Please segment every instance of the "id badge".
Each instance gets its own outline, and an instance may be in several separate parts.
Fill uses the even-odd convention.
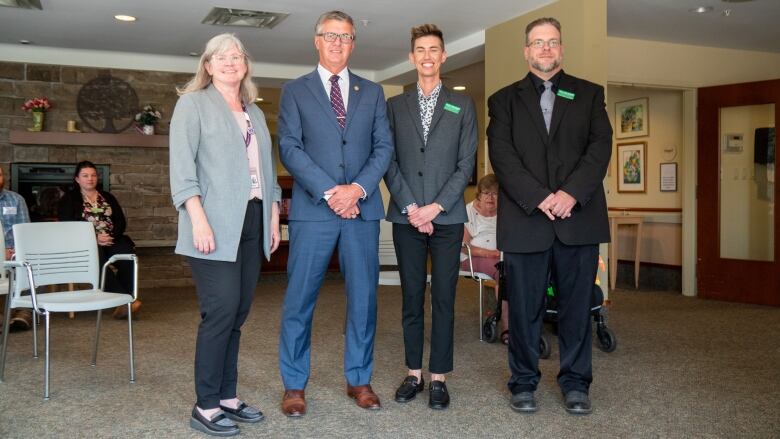
[[[254,168],[250,168],[250,176],[251,188],[254,189],[259,189],[260,187],[260,182],[258,173],[256,169]]]
[[[4,206],[2,209],[2,214],[5,215],[16,215],[17,213],[17,207],[15,206]]]

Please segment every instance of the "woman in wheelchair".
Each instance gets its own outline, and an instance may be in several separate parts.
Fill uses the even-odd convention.
[[[495,292],[498,301],[498,271],[495,265],[500,259],[500,252],[496,249],[496,240],[497,199],[499,187],[498,182],[494,174],[488,174],[479,180],[477,187],[477,198],[466,205],[468,221],[465,225],[463,242],[470,246],[474,271],[489,275],[496,281]],[[508,315],[507,302],[502,300],[501,327],[501,340],[504,344],[508,344]],[[464,250],[461,256],[461,270],[466,271],[470,270],[468,258]]]
[[[126,224],[126,218],[116,198],[111,194],[98,189],[98,176],[96,167],[92,162],[82,161],[77,164],[74,176],[74,184],[72,190],[68,191],[60,200],[58,207],[58,221],[88,221],[94,226],[97,240],[101,267],[112,255],[134,253],[134,243],[128,236],[124,235]],[[133,264],[129,261],[120,261],[113,264],[116,270],[116,274],[111,270],[106,270],[105,291],[133,294]],[[113,313],[115,318],[121,319],[127,317],[127,308],[123,306],[118,306]],[[132,305],[132,311],[135,316],[141,305],[140,300],[136,300]]]

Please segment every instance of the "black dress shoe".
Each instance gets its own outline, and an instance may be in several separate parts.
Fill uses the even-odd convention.
[[[237,408],[234,409],[221,405],[220,406],[226,416],[234,421],[252,423],[259,422],[264,419],[263,413],[258,409],[248,405],[241,401]]]
[[[210,435],[226,437],[236,435],[240,433],[239,427],[231,420],[226,417],[224,413],[218,413],[213,418],[208,419],[201,415],[197,407],[193,407],[190,423],[191,428]]]
[[[415,399],[416,395],[424,390],[424,379],[420,378],[418,384],[418,379],[414,376],[407,376],[397,390],[395,394],[395,401],[401,403],[405,403]]]
[[[449,406],[450,400],[449,394],[445,383],[442,381],[433,380],[430,384],[429,393],[429,407],[433,409],[445,409]]]
[[[539,410],[534,396],[534,392],[528,391],[513,394],[511,398],[510,406],[514,411],[522,413],[533,413]]]
[[[591,405],[588,394],[582,391],[573,390],[566,393],[564,403],[566,411],[571,414],[580,415],[587,415],[592,412]]]

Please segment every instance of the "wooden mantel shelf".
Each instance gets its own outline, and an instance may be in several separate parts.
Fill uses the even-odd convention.
[[[10,134],[10,143],[21,145],[43,145],[66,146],[100,146],[109,147],[113,146],[122,147],[163,148],[167,148],[169,143],[168,135],[147,135],[132,133],[107,134],[103,133],[85,133],[51,132],[46,131],[36,132],[13,130]]]

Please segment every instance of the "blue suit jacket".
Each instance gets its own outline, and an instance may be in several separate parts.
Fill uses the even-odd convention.
[[[313,72],[285,84],[282,91],[278,129],[281,160],[294,179],[292,202],[288,218],[292,220],[323,221],[338,218],[322,197],[325,191],[337,185],[359,183],[366,191],[366,199],[359,202],[360,215],[363,220],[378,220],[384,217],[384,208],[378,185],[389,165],[393,150],[393,144],[386,113],[386,105],[382,88],[377,84],[350,73],[349,95],[345,129],[340,128],[316,68]]]

